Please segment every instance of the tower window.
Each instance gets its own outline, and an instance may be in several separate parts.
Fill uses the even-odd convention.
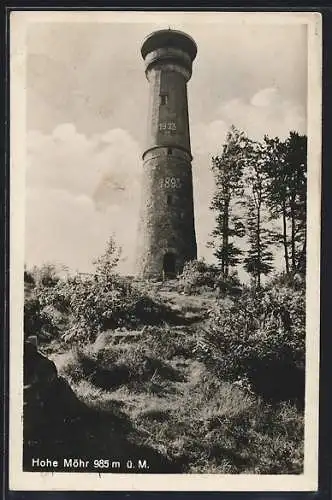
[[[172,195],[167,195],[167,205],[171,205],[172,203]]]
[[[166,105],[168,102],[168,95],[164,94],[162,95],[160,95],[160,101],[161,105]]]
[[[172,148],[168,148],[167,151],[167,155],[172,155]]]

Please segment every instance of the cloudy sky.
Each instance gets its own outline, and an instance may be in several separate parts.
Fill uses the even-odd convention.
[[[220,149],[229,126],[233,124],[257,140],[265,134],[283,137],[293,130],[306,134],[307,68],[307,32],[304,24],[267,24],[260,21],[247,23],[236,19],[225,23],[225,14],[216,14],[213,23],[202,22],[199,14],[194,18],[176,18],[167,13],[154,18],[150,16],[145,22],[141,14],[138,22],[114,22],[106,15],[102,23],[86,18],[86,22],[72,22],[69,16],[66,22],[41,22],[29,24],[27,35],[27,73],[26,88],[28,147],[26,204],[26,261],[29,266],[47,261],[63,263],[74,270],[91,271],[91,261],[104,250],[106,239],[113,233],[122,247],[123,259],[121,266],[122,272],[131,273],[133,269],[140,188],[141,156],[146,128],[148,87],[140,54],[140,45],[145,36],[154,30],[167,27],[184,30],[194,38],[198,47],[192,78],[188,85],[190,122],[192,146],[196,228],[199,257],[211,258],[211,250],[205,247],[213,226],[213,213],[208,209],[214,187],[210,167],[210,157]]]

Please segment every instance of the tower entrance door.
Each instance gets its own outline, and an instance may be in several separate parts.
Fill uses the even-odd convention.
[[[175,255],[172,253],[167,252],[164,256],[163,261],[163,273],[165,277],[175,277],[176,273],[175,259]]]

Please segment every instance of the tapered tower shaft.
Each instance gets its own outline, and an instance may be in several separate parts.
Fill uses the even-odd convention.
[[[149,100],[148,125],[146,146],[143,156],[142,198],[139,227],[138,242],[137,271],[140,276],[146,278],[168,276],[174,276],[182,271],[184,263],[197,257],[194,217],[193,192],[191,163],[192,159],[190,142],[187,93],[187,83],[192,73],[192,62],[196,56],[197,48],[191,37],[179,31],[169,30],[162,30],[153,33],[146,38],[141,48],[141,52],[145,62],[145,71],[149,86]]]

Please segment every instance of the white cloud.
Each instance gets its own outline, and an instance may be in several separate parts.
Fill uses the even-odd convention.
[[[220,118],[230,125],[233,124],[238,128],[247,133],[250,138],[257,139],[262,139],[265,134],[273,137],[277,136],[284,139],[292,129],[302,133],[306,133],[306,117],[303,107],[288,99],[284,98],[277,88],[267,88],[260,90],[254,94],[249,102],[241,98],[233,99],[223,104],[219,107],[218,114]]]
[[[284,97],[277,88],[272,87],[259,90],[248,100],[238,97],[222,103],[216,110],[214,120],[208,123],[200,123],[191,127],[192,147],[194,157],[202,155],[213,155],[218,154],[225,139],[230,126],[233,125],[242,130],[250,137],[254,139],[259,140],[263,138],[265,134],[285,138],[291,130],[295,130],[301,133],[306,133],[306,117],[303,107]]]
[[[217,119],[207,124],[202,123],[191,127],[192,149],[194,157],[203,154],[208,154],[212,155],[219,151],[221,146],[224,143],[229,125],[225,121],[220,119]]]
[[[277,89],[272,87],[273,88],[267,88],[257,92],[252,98],[250,102],[251,105],[259,107],[265,107],[282,103],[282,100],[280,94],[279,94]]]
[[[63,263],[74,269],[86,270],[90,269],[92,260],[104,250],[106,240],[113,232],[123,249],[122,272],[132,272],[136,235],[136,228],[139,198],[140,157],[138,145],[126,131],[119,129],[111,130],[104,134],[88,137],[78,132],[72,123],[58,125],[49,136],[36,131],[28,133],[27,203],[26,208],[26,259],[28,264],[39,264],[44,261],[55,261]]]

